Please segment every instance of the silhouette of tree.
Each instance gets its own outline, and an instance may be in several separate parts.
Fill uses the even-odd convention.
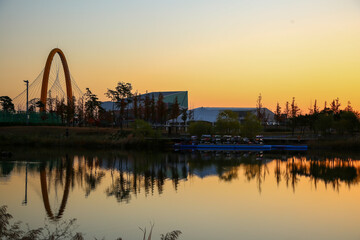
[[[1,96],[0,99],[0,103],[3,111],[8,112],[13,112],[15,111],[14,106],[13,102],[12,104],[12,99],[10,97],[6,96]]]
[[[218,114],[216,123],[215,124],[215,131],[221,134],[225,134],[238,135],[240,130],[240,124],[238,119],[238,115],[234,112],[230,110],[224,110]]]
[[[58,116],[60,116],[61,120],[61,121],[64,125],[66,117],[66,108],[67,108],[65,103],[65,99],[63,98],[59,99],[61,100],[56,99],[55,107],[55,111]]]
[[[287,101],[285,105],[284,114],[287,120],[290,116],[290,113],[289,102]]]
[[[97,96],[91,92],[89,88],[86,88],[86,92],[84,96],[85,98],[85,106],[86,118],[88,122],[92,122],[98,119],[98,113],[101,108],[101,102],[99,101]]]
[[[181,118],[183,122],[184,128],[185,128],[187,117],[188,119],[187,108],[185,108],[181,110],[182,115]]]
[[[163,124],[166,122],[167,118],[167,111],[166,104],[164,102],[164,98],[161,92],[158,97],[157,103],[156,105],[157,115],[158,123]]]
[[[108,89],[105,95],[113,101],[117,107],[118,108],[120,108],[120,117],[119,115],[121,129],[123,126],[123,122],[125,115],[125,109],[128,102],[124,100],[127,98],[129,102],[129,98],[133,97],[132,91],[132,87],[131,83],[119,82],[118,82],[116,88],[115,86],[115,90]]]
[[[78,118],[78,122],[79,126],[82,126],[84,124],[85,118],[85,112],[84,101],[84,97],[82,97],[78,99],[76,107],[76,114]]]
[[[180,109],[178,101],[178,99],[176,96],[174,104],[171,107],[171,118],[173,119],[173,123],[174,121],[177,122],[177,117],[178,117],[180,113]]]
[[[73,123],[75,115],[75,111],[76,105],[75,107],[76,100],[74,95],[72,101],[69,101],[66,107],[66,115],[67,123],[69,126],[72,122]]]
[[[338,134],[343,134],[346,132],[349,134],[353,135],[358,128],[359,126],[359,121],[355,113],[348,111],[341,111],[338,115],[338,119],[333,122],[333,126],[336,130]]]
[[[242,136],[250,138],[254,138],[257,135],[262,131],[262,126],[260,122],[255,115],[251,114],[252,113],[247,113],[243,122],[240,127],[241,133]]]
[[[137,119],[138,118],[139,110],[138,102],[139,98],[137,93],[136,92],[133,96],[133,111],[134,119]]]
[[[330,107],[330,108],[332,111],[332,112],[336,114],[340,112],[340,107],[341,105],[339,101],[339,98],[338,98],[336,99],[335,99],[331,102]]]
[[[352,109],[351,103],[349,100],[348,103],[345,109],[343,110],[349,112],[353,112],[353,107]]]
[[[295,98],[294,96],[291,104],[291,118],[294,118],[299,114],[300,110],[296,103],[295,102]]]
[[[48,112],[52,113],[53,111],[54,113],[54,108],[55,98],[52,98],[51,94],[51,90],[49,90],[48,99],[47,97],[46,103],[47,101],[47,106]]]
[[[277,121],[279,123],[283,122],[282,121],[282,117],[281,108],[278,102],[277,103],[275,114],[274,117],[276,122]]]
[[[144,103],[144,120],[146,121],[150,121],[151,119],[151,101],[149,95],[150,94],[146,94],[145,96]]]
[[[309,108],[309,113],[311,114],[315,114],[319,113],[319,108],[317,104],[317,100],[315,98],[314,104],[312,108]]]
[[[213,129],[211,124],[207,122],[191,122],[189,126],[188,131],[191,135],[195,135],[195,136],[199,137],[203,134],[211,134]]]
[[[324,109],[321,111],[325,112],[329,110],[328,106],[327,105],[327,101],[325,101],[324,104]]]
[[[257,100],[256,110],[257,112],[257,116],[258,118],[262,123],[267,122],[267,118],[265,110],[263,107],[262,101],[262,97],[260,93]]]
[[[295,102],[295,98],[294,96],[291,104],[291,112],[290,110],[291,116],[291,121],[292,135],[294,135],[295,129],[298,123],[298,119],[299,120],[297,117],[300,111],[300,110],[296,103]]]
[[[107,89],[107,92],[105,94],[107,97],[111,99],[112,105],[113,122],[115,122],[115,106],[118,106],[115,103],[118,101],[119,97],[119,93],[115,90]]]
[[[332,127],[333,123],[333,115],[328,113],[322,113],[322,115],[321,113],[316,121],[315,120],[314,126],[316,130],[316,131],[320,131],[321,133],[326,134],[330,133],[330,128]]]

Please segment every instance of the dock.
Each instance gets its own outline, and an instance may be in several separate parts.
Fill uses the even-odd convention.
[[[224,144],[201,144],[195,145],[187,144],[189,145],[183,144],[175,144],[173,149],[180,150],[188,150],[211,151],[304,151],[308,150],[308,146],[306,145],[272,145],[252,144],[228,144],[230,145]]]

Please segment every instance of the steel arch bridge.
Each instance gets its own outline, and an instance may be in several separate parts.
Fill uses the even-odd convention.
[[[41,107],[41,111],[46,111],[46,106],[48,87],[49,77],[51,65],[53,59],[55,54],[59,54],[62,64],[65,76],[66,86],[67,98],[68,104],[72,102],[73,100],[72,87],[71,82],[71,78],[69,69],[66,58],[63,52],[59,48],[55,48],[49,53],[45,66],[45,68],[42,81],[41,94],[40,101],[42,102],[43,106]]]
[[[41,112],[50,111],[52,110],[52,105],[55,99],[59,97],[59,99],[66,99],[68,105],[74,102],[74,98],[79,99],[83,97],[83,93],[77,84],[70,72],[68,63],[64,53],[60,48],[54,48],[49,53],[44,67],[38,76],[29,84],[28,95],[28,101],[29,105],[33,106],[37,103],[40,103],[40,109]],[[17,109],[21,111],[25,110],[27,95],[26,89],[25,89],[12,100]]]

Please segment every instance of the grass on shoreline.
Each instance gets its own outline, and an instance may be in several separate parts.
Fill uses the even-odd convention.
[[[79,127],[49,126],[7,126],[5,127],[0,127],[0,146],[23,146],[59,147],[76,148],[93,149],[133,149],[156,150],[163,150],[168,148],[171,142],[167,139],[163,138],[151,139],[147,139],[143,137],[134,136],[128,128],[121,133],[118,128]],[[310,141],[307,144],[311,150],[325,150],[348,151],[360,151],[360,137],[348,137],[350,138],[330,139],[322,139]],[[68,129],[68,136],[66,136],[66,129]]]
[[[343,151],[360,151],[360,138],[358,137],[349,137],[351,138],[335,139],[325,139],[310,141],[308,145],[310,149],[330,150]]]
[[[160,139],[149,141],[142,137],[137,137],[131,134],[123,137],[118,136],[119,129],[117,128],[68,127],[50,126],[16,126],[12,127],[0,127],[0,146],[32,146],[55,147],[73,147],[91,149],[111,148],[122,149],[146,149],[157,148],[164,144],[165,141]],[[66,136],[66,129],[68,129],[68,136]]]

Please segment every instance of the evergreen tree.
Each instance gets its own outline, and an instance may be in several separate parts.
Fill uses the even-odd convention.
[[[324,102],[324,107],[323,112],[327,111],[328,109],[327,105],[327,101]]]
[[[138,104],[138,95],[136,92],[133,97],[133,109],[134,119],[138,119],[138,109],[139,111]]]
[[[292,133],[294,136],[294,132],[297,125],[298,121],[297,117],[300,111],[300,110],[296,103],[295,102],[295,98],[294,96],[291,104],[291,121]]]
[[[55,110],[56,114],[60,117],[61,121],[64,125],[66,117],[66,108],[65,99],[63,98],[59,99],[61,100],[56,99],[56,103],[55,105],[56,109]]]
[[[86,88],[85,99],[85,108],[86,116],[87,120],[91,123],[97,120],[98,120],[98,115],[99,111],[101,108],[101,102],[99,101],[97,96],[91,92],[89,88]]]
[[[319,113],[319,107],[317,105],[317,101],[316,98],[314,103],[313,110],[314,115],[315,114]]]
[[[150,121],[151,119],[151,101],[149,95],[150,94],[146,94],[145,96],[144,103],[144,117],[145,121]]]
[[[188,117],[187,110],[185,107],[184,110],[183,108],[181,112],[182,112],[181,120],[182,119],[184,127],[186,125],[186,121]]]
[[[175,103],[172,105],[171,114],[171,118],[173,119],[173,123],[175,120],[177,123],[177,117],[178,117],[180,113],[180,109],[178,101],[178,100],[177,96],[175,99]]]
[[[258,119],[262,122],[267,122],[268,118],[266,115],[265,109],[263,108],[262,99],[262,97],[260,93],[257,100],[257,103],[256,107],[257,115]]]
[[[344,111],[351,112],[353,112],[353,107],[352,109],[351,103],[349,100],[347,106],[344,110]]]
[[[282,116],[280,104],[277,102],[277,104],[275,113],[274,117],[276,122],[277,121],[279,124],[282,120]]]
[[[74,96],[73,95],[73,99],[72,101],[68,101],[68,103],[66,107],[66,112],[67,124],[69,125],[73,123],[74,122],[75,112],[75,104],[76,100]]]
[[[167,118],[167,110],[166,106],[164,102],[164,98],[161,92],[158,97],[157,104],[156,103],[157,119],[158,123],[163,124],[166,122]]]
[[[295,102],[295,98],[294,96],[292,101],[291,108],[291,118],[294,118],[299,114],[300,110],[296,103]]]
[[[152,123],[155,123],[156,121],[157,115],[155,101],[154,95],[152,95],[151,104],[150,103],[151,113],[151,117]]]
[[[341,105],[339,101],[339,98],[335,99],[334,99],[330,105],[330,109],[331,109],[333,113],[338,114],[340,111],[340,107]]]
[[[285,105],[284,114],[286,119],[288,119],[290,117],[290,113],[289,102],[287,101]]]

